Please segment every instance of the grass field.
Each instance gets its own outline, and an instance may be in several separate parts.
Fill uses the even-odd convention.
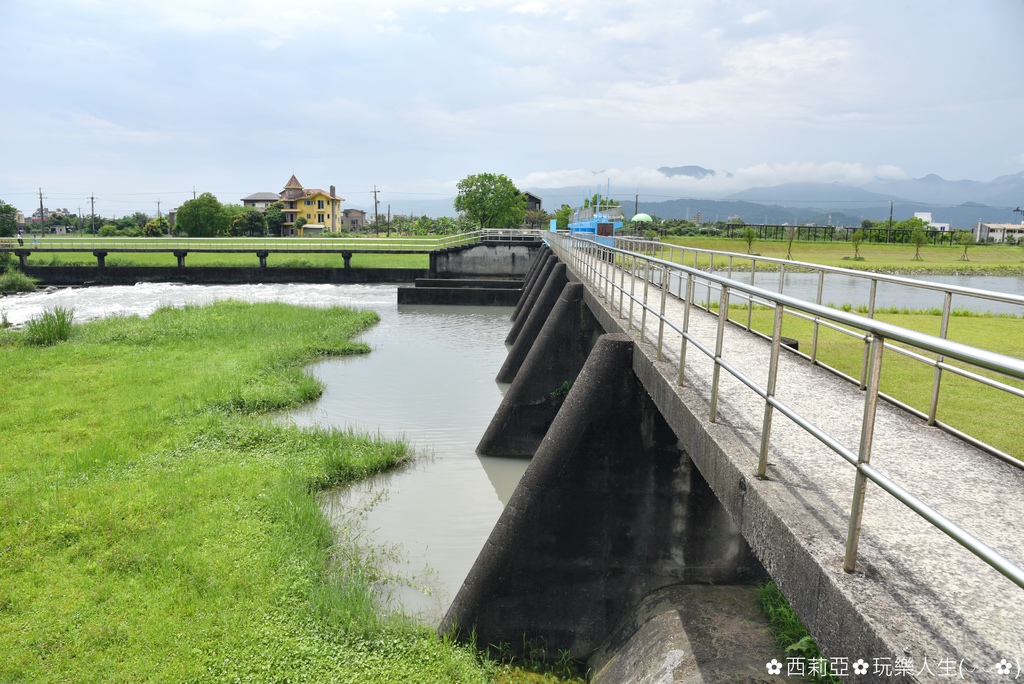
[[[480,659],[473,650],[440,641],[432,630],[383,613],[374,604],[374,589],[381,579],[376,550],[362,543],[358,528],[336,535],[320,512],[316,492],[402,463],[410,457],[405,445],[346,433],[278,425],[263,414],[314,399],[322,388],[302,367],[316,357],[367,352],[352,336],[374,322],[377,315],[336,308],[315,310],[279,304],[223,302],[207,307],[163,308],[148,318],[115,318],[72,326],[68,342],[29,344],[21,331],[0,330],[0,377],[4,378],[0,467],[0,681],[169,681],[506,682],[542,680]]]
[[[968,250],[969,261],[962,261],[963,248],[959,246],[926,246],[921,248],[921,261],[914,261],[915,246],[911,245],[863,243],[858,251],[863,260],[853,260],[854,248],[847,242],[820,242],[793,242],[792,256],[794,260],[829,266],[882,272],[957,273],[1024,275],[1024,247],[995,244],[973,245]],[[661,240],[667,244],[697,249],[725,251],[746,254],[748,245],[741,239],[702,237],[668,237]],[[783,241],[754,241],[751,252],[767,257],[785,259],[787,252],[787,243]],[[720,257],[715,260],[716,267],[727,265],[727,259]],[[699,256],[698,266],[707,267],[707,259]],[[692,265],[693,253],[686,256],[686,265]],[[735,266],[744,266],[743,260],[736,260]]]
[[[1024,460],[1024,447],[1019,438],[1019,427],[1014,417],[1020,415],[1023,400],[947,372],[943,376],[937,419]],[[1024,358],[1024,317],[961,313],[950,318],[947,339],[1018,358]],[[934,377],[934,368],[887,349],[883,359],[881,391],[925,413],[929,410]],[[865,347],[863,340],[820,326],[819,331],[817,359],[855,378],[860,378]],[[877,320],[933,335],[940,333],[941,316],[936,312],[876,311]],[[813,323],[793,315],[785,315],[782,335],[799,340],[801,352],[810,353],[813,334]],[[751,328],[771,336],[774,310],[755,306],[751,314]],[[744,326],[747,320],[746,305],[730,306],[730,319]],[[1024,389],[1024,383],[956,363],[961,367]]]

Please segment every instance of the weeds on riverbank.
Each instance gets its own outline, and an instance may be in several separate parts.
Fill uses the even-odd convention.
[[[811,661],[821,662],[822,655],[819,648],[778,588],[772,581],[761,586],[759,593],[759,600],[762,608],[769,619],[772,633],[777,645],[786,651],[787,657],[802,659],[805,665],[804,672],[808,672],[807,664]],[[835,675],[814,673],[805,675],[806,681],[817,682],[824,684],[840,684],[840,680]]]
[[[16,268],[8,267],[0,276],[0,292],[10,293],[17,292],[31,292],[37,290],[37,283],[36,279],[29,277]]]
[[[38,316],[33,317],[26,322],[23,337],[25,344],[36,346],[50,346],[69,339],[72,333],[74,313],[72,308],[54,307],[53,309],[47,310]]]
[[[431,630],[380,611],[373,602],[382,572],[356,530],[333,531],[322,515],[316,493],[323,487],[350,482],[408,459],[405,445],[343,432],[271,424],[259,412],[288,408],[318,395],[321,387],[300,369],[317,356],[362,353],[368,349],[350,338],[376,320],[376,315],[335,308],[314,310],[280,304],[223,302],[209,307],[161,308],[148,319],[121,317],[76,325],[69,341],[58,346],[8,345],[0,356],[0,372],[7,390],[0,397],[0,577],[0,682],[42,679],[76,681],[267,681],[480,682],[492,680],[497,666],[479,661],[474,650],[443,643]]]

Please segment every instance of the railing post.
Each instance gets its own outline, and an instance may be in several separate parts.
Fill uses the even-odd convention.
[[[855,571],[867,481],[860,467],[870,462],[873,435],[878,399],[882,360],[884,348],[884,338],[875,334],[871,340],[867,383],[858,460],[858,468],[855,480],[855,485],[848,530],[846,549],[844,561],[844,572],[851,573]]]
[[[629,315],[628,317],[629,321],[629,330],[632,330],[633,326],[633,312],[635,296],[636,265],[636,258],[633,256],[631,267],[631,279]]]
[[[619,317],[623,318],[624,302],[624,282],[626,266],[626,255],[623,253],[622,262],[620,269],[620,278],[619,291],[620,295],[619,302]]]
[[[937,406],[939,398],[942,373],[942,369],[940,365],[944,360],[943,355],[938,355],[936,359],[936,364],[933,383],[933,387],[928,417],[927,424],[930,426],[934,425],[937,417]],[[941,339],[947,339],[948,327],[949,319],[951,311],[951,305],[952,293],[948,291],[945,294],[940,332]]]
[[[766,398],[762,429],[762,434],[757,471],[757,477],[763,480],[766,476],[767,458],[769,447],[773,413],[773,407],[769,399],[774,397],[776,385],[779,357],[781,345],[781,337],[783,318],[783,306],[777,302],[774,319],[772,345],[768,378],[766,389]]]
[[[746,329],[749,333],[751,329],[753,302],[753,296],[748,294],[747,297],[748,307]],[[751,259],[751,270],[749,283],[752,288],[755,284],[756,266],[756,258]]]
[[[717,416],[717,406],[721,367],[720,364],[722,353],[725,323],[728,317],[728,310],[729,290],[728,286],[723,285],[721,289],[718,326],[717,330],[712,387],[711,394],[709,421],[715,423]],[[710,300],[707,307],[710,311]]]
[[[657,348],[657,360],[664,360],[663,351],[663,344],[665,321],[666,302],[668,294],[669,271],[667,266],[662,268],[661,299],[659,317],[659,324]]]
[[[812,365],[816,363],[817,348],[818,344],[819,323],[820,319],[815,315],[813,326],[812,338],[811,361]],[[819,270],[818,277],[817,293],[815,303],[820,305],[823,293],[823,284],[825,272]]]
[[[871,338],[866,337],[864,350],[860,383],[860,389],[866,389],[869,361],[869,353]],[[875,304],[875,299],[877,288],[877,279],[872,278],[870,289],[868,311],[868,317],[873,320]]]
[[[641,343],[645,342],[646,321],[648,306],[648,296],[650,277],[650,263],[649,259],[644,259],[644,283],[642,307],[640,330],[641,334],[640,339]]]
[[[693,290],[693,273],[687,273],[686,282],[686,296],[684,302],[684,311],[681,338],[681,344],[677,385],[683,386],[684,382],[688,327]]]

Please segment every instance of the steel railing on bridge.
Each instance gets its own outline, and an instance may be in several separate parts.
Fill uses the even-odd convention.
[[[358,252],[425,253],[482,242],[527,242],[540,240],[540,231],[524,229],[485,229],[451,235],[384,238],[380,237],[284,237],[187,238],[183,237],[136,238],[124,237],[92,237],[48,235],[37,238],[31,235],[23,236],[21,245],[16,237],[0,238],[0,251],[61,252],[90,252],[97,251],[120,252],[249,252],[264,251],[274,253]]]
[[[947,370],[1005,393],[1014,400],[1014,416],[1024,414],[1024,361],[822,305],[812,302],[769,291],[703,269],[638,252],[636,243],[628,250],[564,234],[547,233],[546,240],[559,257],[579,275],[612,310],[628,320],[629,330],[634,329],[634,308],[640,308],[638,326],[641,344],[647,341],[647,316],[657,319],[656,349],[659,360],[665,360],[664,342],[666,327],[680,336],[677,384],[684,385],[687,350],[692,347],[713,361],[709,421],[716,422],[721,369],[725,370],[765,402],[757,469],[758,478],[766,476],[773,415],[776,410],[856,468],[856,474],[843,569],[853,573],[856,564],[866,484],[871,481],[1024,589],[1024,570],[930,506],[870,463],[884,349],[889,349],[936,367],[935,393],[940,392],[939,373]],[[777,397],[776,392],[784,313],[797,315],[819,326],[852,331],[866,343],[864,371],[858,382],[865,391],[861,436],[856,452]],[[757,303],[774,309],[767,381],[762,386],[723,357],[723,341],[732,293],[737,293],[749,304],[748,311]],[[706,311],[717,314],[717,335],[713,349],[689,333],[690,314],[697,287],[708,288]],[[678,297],[683,303],[682,321],[665,314],[668,297]],[[1020,461],[990,446],[988,450],[1020,467]],[[947,363],[952,359],[977,370],[973,372]],[[711,292],[718,293],[717,313],[711,301]],[[982,375],[987,372],[1003,378],[998,380]],[[881,275],[864,275],[881,281]]]

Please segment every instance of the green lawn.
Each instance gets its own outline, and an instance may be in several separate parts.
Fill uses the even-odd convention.
[[[0,462],[0,681],[247,681],[472,682],[492,680],[496,669],[469,649],[441,642],[430,629],[382,614],[371,599],[381,573],[355,529],[336,536],[320,512],[315,492],[397,465],[409,458],[405,445],[340,432],[286,427],[268,421],[262,414],[312,400],[322,389],[302,368],[315,357],[367,352],[352,336],[375,321],[376,315],[337,308],[314,310],[278,304],[223,302],[205,308],[160,309],[149,318],[117,318],[73,326],[71,340],[50,346],[23,345],[23,333],[0,330],[0,375],[4,381]]]
[[[1021,399],[947,372],[943,376],[937,419],[1024,460],[1024,447],[1019,438],[1019,427],[1014,417],[1021,414]],[[955,315],[950,318],[948,339],[1017,358],[1024,358],[1024,318],[994,315]],[[934,377],[934,368],[887,349],[884,356],[881,391],[925,413],[929,410]],[[860,378],[865,344],[861,340],[821,326],[819,330],[817,358],[821,361],[853,377]],[[935,313],[917,312],[878,312],[875,319],[937,336],[940,332],[941,316]],[[813,323],[792,315],[785,315],[782,335],[798,339],[801,352],[811,354]],[[771,336],[774,313],[771,309],[756,306],[751,315],[753,329]],[[747,311],[745,306],[730,307],[730,319],[742,325],[746,325]],[[1024,384],[956,363],[962,367],[1024,389]]]
[[[995,244],[973,245],[968,250],[969,261],[962,261],[963,246],[926,246],[921,248],[921,261],[914,261],[914,245],[862,243],[859,252],[863,260],[853,260],[854,250],[850,242],[793,242],[792,256],[794,260],[835,267],[884,272],[982,273],[1024,275],[1024,247]],[[747,254],[747,244],[741,239],[702,237],[666,237],[661,240],[667,244],[695,249],[714,250]],[[762,256],[783,259],[787,253],[787,242],[769,240],[753,242],[752,252]],[[726,267],[727,259],[720,257],[715,260],[716,267]],[[736,267],[750,266],[744,258],[733,261]],[[697,265],[707,268],[707,259],[699,257]],[[685,264],[692,265],[693,254],[689,252]]]

